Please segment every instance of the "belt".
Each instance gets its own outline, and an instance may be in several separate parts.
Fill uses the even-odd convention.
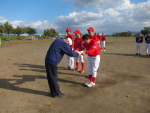
[[[87,55],[91,57],[96,57],[98,55],[94,56],[93,56]]]

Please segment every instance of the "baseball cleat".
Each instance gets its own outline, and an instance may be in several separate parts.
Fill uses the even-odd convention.
[[[75,67],[74,71],[80,71],[80,69],[76,68]]]
[[[84,84],[87,85],[92,82],[90,81],[89,81]]]
[[[64,68],[68,69],[71,67],[68,66]]]
[[[81,70],[80,73],[84,73],[84,70]]]
[[[90,83],[86,85],[89,87],[95,86],[95,83],[91,82]]]

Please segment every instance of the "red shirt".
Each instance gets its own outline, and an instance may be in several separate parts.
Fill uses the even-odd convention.
[[[74,36],[71,34],[70,34],[66,36],[66,38],[70,38],[72,41],[72,45],[70,47],[74,49]]]
[[[102,41],[106,41],[106,36],[102,36]]]
[[[99,40],[97,36],[95,35],[90,36],[91,39],[93,39],[98,42]]]
[[[102,39],[103,38],[99,35],[100,36],[97,36],[100,42]]]
[[[74,43],[74,48],[75,50],[79,48],[83,45],[84,41],[83,42],[82,37],[78,38],[75,38]]]
[[[86,49],[85,54],[88,54],[90,56],[95,56],[100,55],[100,48],[98,44],[94,39],[90,39],[90,43],[89,44],[83,43],[83,46],[77,50],[82,50]]]

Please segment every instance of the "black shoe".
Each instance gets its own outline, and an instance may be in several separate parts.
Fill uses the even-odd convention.
[[[89,76],[85,76],[85,78],[89,79]]]
[[[66,95],[64,94],[60,93],[62,94],[60,94],[52,97],[55,98],[64,97]]]
[[[141,55],[140,53],[139,55]]]
[[[138,53],[134,54],[137,55],[138,55]]]

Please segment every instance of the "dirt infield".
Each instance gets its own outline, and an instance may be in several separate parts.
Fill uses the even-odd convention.
[[[111,39],[106,42],[106,51],[101,53],[101,58],[100,67],[98,70],[98,75],[95,86],[90,88],[84,86],[84,83],[88,80],[84,77],[88,74],[87,69],[88,65],[87,62],[87,58],[85,55],[84,57],[86,65],[85,68],[86,73],[80,74],[80,73],[65,69],[66,63],[66,56],[64,56],[63,60],[58,66],[58,73],[60,89],[66,96],[62,98],[57,98],[55,99],[49,96],[49,89],[46,77],[45,69],[44,64],[44,59],[51,42],[43,42],[25,43],[12,45],[2,46],[0,48],[0,113],[150,113],[150,56],[146,56],[145,49],[145,43],[142,44],[142,56],[135,56],[135,42],[133,39],[129,40],[119,39]]]

